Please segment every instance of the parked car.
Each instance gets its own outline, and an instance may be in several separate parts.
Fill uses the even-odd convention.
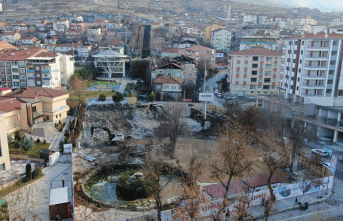
[[[214,84],[214,88],[217,89],[218,88],[218,84]]]
[[[325,150],[321,149],[312,149],[311,151],[315,154],[319,155],[324,157],[329,156],[329,152]]]
[[[320,164],[326,167],[330,167],[331,163],[325,162],[324,162],[320,163]]]
[[[220,93],[218,93],[217,96],[218,98],[222,98],[224,96]]]
[[[218,94],[219,92],[218,88],[217,90],[216,88],[214,91],[215,94]]]

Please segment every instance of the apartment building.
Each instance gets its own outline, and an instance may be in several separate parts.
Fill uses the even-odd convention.
[[[41,52],[45,51],[45,49],[33,48],[31,49],[22,49],[24,50],[16,49],[6,49],[0,50],[0,78],[1,84],[0,82],[1,87],[10,87],[14,89],[17,89],[21,87],[26,87],[28,82],[27,75],[27,59]]]
[[[221,29],[226,28],[222,26],[217,24],[213,24],[208,26],[205,28],[205,41],[207,42],[211,42],[212,36],[212,32],[218,29]]]
[[[46,49],[36,48],[30,49],[6,49],[0,50],[0,87],[9,87],[16,89],[29,86],[30,87],[47,87],[59,89],[61,88],[61,84],[67,84],[67,81],[74,71],[74,61],[72,56],[64,55],[53,52],[47,52]]]
[[[100,51],[93,55],[94,61],[94,65],[99,73],[101,74],[102,78],[108,79],[111,78],[121,78],[125,77],[125,62],[127,58],[127,57],[124,53],[124,48],[114,48],[102,47],[104,48],[100,48]]]
[[[305,103],[311,103],[324,106],[343,106],[343,97],[342,58],[342,44],[343,34],[319,32],[321,33],[312,33],[301,36],[294,37],[284,40],[282,67],[280,85],[283,90],[286,97],[292,96],[295,100],[299,99]]]
[[[199,62],[205,60],[205,59],[210,62],[211,68],[214,68],[216,60],[215,59],[215,50],[204,46],[198,45],[196,45],[191,47],[183,49],[179,49],[179,54],[182,55],[195,59],[195,61]]]
[[[232,36],[231,31],[230,31],[226,29],[218,29],[212,32],[212,36],[211,43],[214,49],[218,50],[222,50],[228,53],[229,51],[230,53],[231,44],[231,40]]]
[[[42,52],[38,54],[27,59],[27,86],[32,87],[47,87],[55,89],[61,89],[61,85],[68,85],[68,80],[74,71],[74,61],[72,56],[62,54],[54,52]]]
[[[230,89],[232,93],[243,94],[277,94],[278,92],[280,71],[281,67],[281,59],[282,53],[277,51],[272,50],[257,46],[247,50],[241,51],[233,52],[229,54],[228,70],[230,78],[231,85]]]

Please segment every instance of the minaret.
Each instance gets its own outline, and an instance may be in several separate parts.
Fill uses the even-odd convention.
[[[228,17],[229,20],[231,17],[231,3],[229,6]]]

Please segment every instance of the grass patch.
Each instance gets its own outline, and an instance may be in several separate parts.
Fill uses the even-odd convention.
[[[105,94],[107,98],[108,97],[112,97],[113,96],[115,92],[109,91],[86,91],[85,94],[86,96],[84,97],[89,98],[100,98],[98,97],[102,94]],[[73,93],[72,92],[69,96],[69,99],[74,100],[78,100],[78,96],[77,96]]]
[[[26,181],[25,177],[21,179],[12,185],[5,188],[0,191],[0,197],[3,197],[16,190],[24,186],[33,182],[41,177],[42,176],[38,177],[27,182],[24,181]]]
[[[26,155],[32,158],[39,158],[39,154],[37,154],[38,150],[41,149],[48,149],[50,147],[50,143],[45,143],[47,144],[41,143],[35,143],[32,149],[26,152],[26,153],[20,149],[15,149],[14,147],[14,143],[10,143],[12,144],[9,144],[9,153],[12,154]]]

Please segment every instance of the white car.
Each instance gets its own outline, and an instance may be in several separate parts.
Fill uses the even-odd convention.
[[[220,93],[217,94],[218,98],[222,98],[224,96]]]
[[[330,167],[331,163],[325,162],[321,163],[321,164],[326,167]]]
[[[218,84],[214,84],[214,88],[218,88]]]
[[[315,154],[319,155],[324,157],[329,156],[329,152],[321,149],[312,149],[311,151]]]
[[[217,90],[216,88],[214,91],[215,94],[218,94],[219,92],[218,88]]]

